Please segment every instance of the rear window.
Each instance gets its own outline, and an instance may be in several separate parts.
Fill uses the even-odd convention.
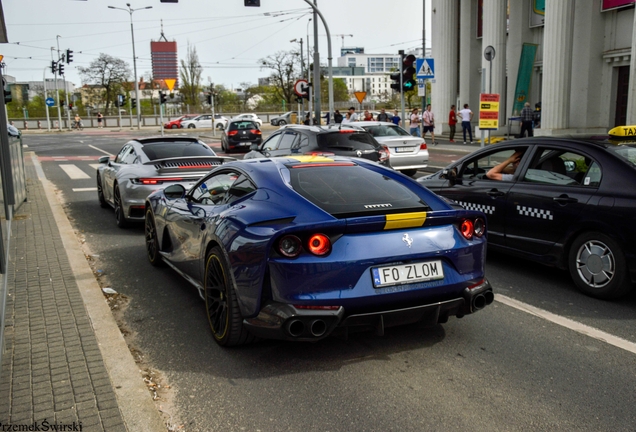
[[[337,132],[322,133],[317,135],[317,142],[319,147],[324,148],[356,149],[365,150],[376,149],[380,146],[368,132]]]
[[[356,165],[354,166],[318,166],[302,168],[293,168],[289,166],[291,185],[295,191],[331,215],[341,218],[347,217],[397,213],[407,211],[420,211],[429,210],[429,206],[417,195],[401,183],[380,173]]]
[[[397,126],[383,125],[378,125],[374,126],[365,126],[364,129],[368,131],[371,135],[375,137],[394,136],[410,136],[410,134],[401,128]]]
[[[161,159],[198,156],[215,156],[215,153],[208,146],[198,142],[160,142],[156,143],[146,144],[141,148],[151,161]]]
[[[622,159],[628,162],[632,167],[636,167],[636,144],[631,144],[627,145],[623,145],[611,146],[608,147],[608,150],[615,153]]]
[[[229,126],[229,130],[241,130],[258,129],[258,127],[254,122],[250,121],[239,121],[237,122],[231,122]]]

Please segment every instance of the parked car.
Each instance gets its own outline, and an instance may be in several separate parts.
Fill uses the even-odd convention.
[[[335,333],[345,334],[350,329],[372,329],[382,335],[385,327],[422,321],[428,324],[444,323],[452,316],[460,317],[477,311],[493,301],[493,292],[484,272],[486,248],[486,224],[482,213],[452,205],[399,173],[363,159],[316,156],[293,157],[231,162],[215,169],[188,190],[181,184],[172,185],[149,196],[146,202],[145,240],[148,259],[153,266],[167,264],[195,287],[203,299],[213,337],[222,347],[248,343],[256,337],[301,341],[317,341]]]
[[[391,167],[409,176],[415,175],[418,169],[425,169],[428,165],[429,155],[424,138],[411,136],[406,130],[392,123],[375,121],[373,122],[361,121],[353,124],[357,127],[360,127],[367,131],[381,144],[387,147],[390,152],[390,161]]]
[[[259,130],[262,125],[262,121],[256,114],[252,113],[243,113],[245,114],[240,114],[232,118],[232,120],[248,120],[252,121],[257,124]]]
[[[537,262],[568,270],[576,286],[583,292],[591,296],[604,299],[617,298],[633,290],[636,279],[636,226],[636,190],[626,185],[636,185],[636,126],[624,128],[632,133],[623,137],[532,137],[486,147],[462,158],[441,171],[417,180],[424,186],[469,208],[483,211],[488,217],[490,247]]]
[[[222,150],[227,153],[236,150],[243,150],[248,152],[252,144],[259,145],[263,142],[262,138],[262,134],[257,124],[250,120],[240,120],[232,119],[222,133],[221,144]]]
[[[260,146],[253,146],[251,151],[245,155],[244,159],[248,159],[283,156],[295,154],[323,153],[362,158],[388,166],[390,153],[386,147],[381,145],[365,130],[336,124],[337,125],[321,126],[286,125],[274,133]]]
[[[212,128],[212,114],[203,114],[193,118],[182,121],[181,124],[182,128]],[[215,113],[214,120],[214,125],[216,129],[224,129],[229,121],[226,117]]]
[[[182,128],[181,122],[187,120],[192,119],[200,115],[198,114],[188,114],[180,117],[176,119],[169,121],[164,124],[164,129],[175,129]]]
[[[295,111],[290,111],[288,112],[283,114],[279,116],[273,117],[270,120],[270,124],[274,126],[282,126],[288,124],[293,124],[297,122],[296,117],[298,113]]]
[[[218,156],[209,146],[195,138],[183,137],[160,137],[158,138],[139,138],[126,143],[112,161],[109,156],[104,156],[99,159],[100,165],[97,169],[97,192],[100,205],[105,208],[110,207],[114,208],[118,227],[126,227],[132,221],[142,221],[144,217],[144,203],[147,196],[152,192],[172,184],[180,184],[188,188],[215,166],[236,159]]]

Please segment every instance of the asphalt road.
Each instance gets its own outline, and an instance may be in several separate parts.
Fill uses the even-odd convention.
[[[95,257],[96,265],[112,288],[131,298],[124,320],[145,360],[162,373],[174,396],[174,414],[187,431],[247,430],[256,431],[394,431],[455,430],[496,431],[553,430],[576,431],[636,431],[636,294],[615,302],[598,301],[578,293],[566,272],[490,252],[486,272],[498,296],[494,304],[476,314],[428,328],[415,325],[388,329],[382,338],[370,333],[353,334],[348,340],[332,338],[313,344],[264,341],[237,349],[222,349],[215,344],[208,329],[203,303],[194,289],[169,269],[155,269],[146,260],[142,225],[124,230],[116,227],[113,210],[99,208],[96,192],[83,190],[95,186],[94,164],[99,156],[116,153],[132,132],[87,131],[47,135],[26,135],[22,142],[38,155],[47,178],[56,185],[67,205],[67,215]],[[72,180],[60,166],[72,163],[91,177]],[[449,150],[431,148],[431,159],[452,160],[460,156]],[[202,139],[220,149],[214,140]],[[528,314],[526,307],[541,309]]]

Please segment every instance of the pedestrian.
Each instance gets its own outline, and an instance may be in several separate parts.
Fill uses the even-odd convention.
[[[435,142],[434,131],[435,126],[434,121],[434,114],[431,109],[431,104],[428,104],[425,111],[422,115],[423,126],[423,130],[422,137],[425,138],[427,131],[431,133],[432,144],[434,147],[437,143]]]
[[[325,115],[324,117],[326,122],[326,125],[329,125],[330,123],[331,115],[332,114],[328,111]]]
[[[377,121],[384,122],[388,122],[390,121],[390,117],[389,116],[386,112],[384,108],[380,110],[382,111],[381,112],[377,117]]]
[[[102,128],[103,126],[102,124],[103,120],[103,116],[101,112],[98,112],[97,115],[98,128]]]
[[[341,123],[344,124],[351,123],[351,113],[349,112],[347,112]]]
[[[530,107],[530,103],[526,102],[521,112],[521,123],[520,138],[523,138],[525,135],[526,130],[529,137],[533,137],[533,128],[534,112]]]
[[[398,109],[394,110],[394,114],[391,120],[395,125],[400,126],[401,124],[401,118],[398,114]]]
[[[307,112],[305,119],[303,122],[304,125],[310,125],[310,112]]]
[[[463,139],[464,139],[463,145],[467,144],[466,139],[466,131],[468,131],[470,140],[470,144],[473,144],[473,140],[471,126],[471,121],[473,116],[473,112],[470,109],[468,104],[464,104],[464,108],[457,113],[462,118]]]
[[[367,110],[365,110],[364,114],[363,121],[373,121],[373,115]]]
[[[449,115],[449,121],[448,121],[450,132],[450,142],[454,144],[454,138],[456,131],[457,116],[456,115],[456,106],[452,104],[451,109]]]
[[[410,116],[410,128],[409,133],[413,136],[421,137],[420,127],[421,121],[421,119],[418,113],[418,108],[414,108]]]
[[[76,113],[74,118],[74,122],[73,126],[74,128],[79,130],[81,126],[81,118],[79,115],[79,113]]]
[[[350,107],[348,113],[349,111],[349,122],[351,122],[358,121],[358,117],[356,113],[355,114],[355,109],[354,107]]]
[[[334,119],[335,123],[339,123],[338,124],[343,122],[343,115],[338,111],[340,110],[335,110],[334,117]]]

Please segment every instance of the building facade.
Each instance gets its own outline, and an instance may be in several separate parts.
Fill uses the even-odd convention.
[[[542,114],[541,128],[534,132],[538,135],[581,133],[601,133],[618,124],[636,124],[636,19],[633,0],[432,0],[432,56],[435,60],[435,78],[432,83],[432,106],[441,122],[436,125],[440,132],[447,129],[445,115],[453,104],[460,106],[467,102],[475,113],[474,122],[476,126],[479,112],[479,94],[483,92],[500,94],[499,126],[503,130],[525,102],[541,104]],[[495,56],[490,62],[483,56],[487,46],[494,47]]]
[[[179,88],[179,74],[178,65],[177,42],[163,41],[151,41],[151,55],[153,76],[153,80],[176,79],[175,88]]]

